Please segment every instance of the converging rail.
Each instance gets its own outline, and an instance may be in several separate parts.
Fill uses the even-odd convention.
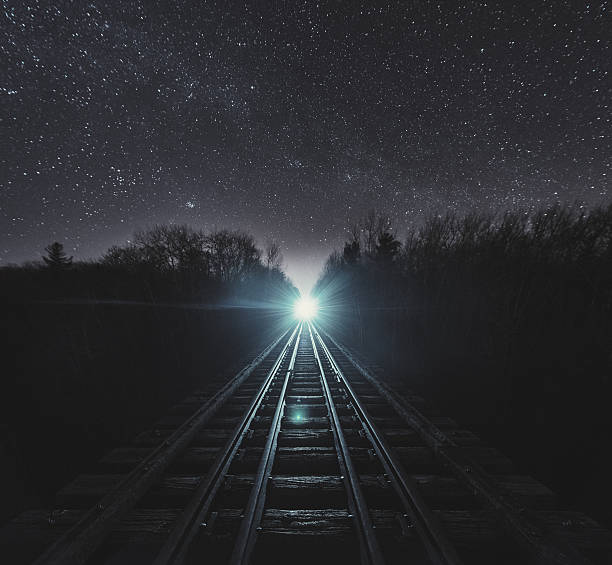
[[[608,563],[612,557],[612,535],[583,514],[561,509],[549,489],[529,478],[514,473],[510,461],[449,419],[440,416],[401,384],[382,378],[369,365],[312,323],[302,322],[283,334],[227,383],[196,394],[175,407],[154,429],[139,435],[131,445],[108,452],[92,474],[80,476],[58,493],[56,509],[25,512],[0,529],[0,555],[11,556],[7,563],[68,564],[153,563],[157,565],[204,563],[352,563],[511,564],[534,563],[559,564]]]

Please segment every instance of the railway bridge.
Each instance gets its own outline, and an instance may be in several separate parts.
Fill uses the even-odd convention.
[[[506,457],[428,406],[425,401],[307,320],[296,324],[247,361],[239,373],[210,383],[175,406],[152,428],[106,454],[93,473],[81,475],[57,493],[55,507],[24,512],[0,529],[0,551],[3,563],[68,564],[295,563],[432,564],[579,564],[612,562],[612,534],[581,513],[564,509],[550,490],[532,478],[518,474]]]

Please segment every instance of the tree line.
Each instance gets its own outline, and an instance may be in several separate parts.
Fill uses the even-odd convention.
[[[259,248],[253,236],[243,231],[220,230],[208,233],[185,225],[157,225],[149,228],[136,231],[129,243],[111,246],[100,259],[89,261],[75,261],[67,255],[62,244],[56,241],[46,247],[42,262],[31,262],[18,267],[6,267],[0,270],[3,289],[7,297],[26,296],[40,298],[61,297],[74,297],[124,299],[204,301],[230,297],[258,300],[265,299],[274,300],[277,295],[297,292],[282,271],[283,258],[278,243],[268,241],[263,250]]]
[[[388,216],[372,213],[347,229],[349,236],[343,247],[329,256],[315,290],[330,303],[345,301],[346,293],[363,307],[384,305],[415,308],[427,306],[438,309],[447,306],[450,299],[471,296],[496,300],[517,317],[524,308],[529,297],[539,294],[538,288],[546,290],[547,302],[556,301],[558,305],[580,293],[587,303],[598,310],[610,307],[612,272],[612,206],[597,208],[587,212],[579,207],[556,206],[542,210],[529,212],[509,212],[500,216],[492,214],[470,214],[463,217],[453,213],[429,216],[419,227],[411,228],[402,242],[397,238]]]
[[[408,339],[421,370],[430,362],[435,364],[450,356],[464,357],[476,347],[502,364],[513,357],[517,347],[526,348],[530,338],[539,345],[530,358],[546,355],[558,359],[557,344],[572,343],[563,353],[578,353],[580,346],[590,353],[582,360],[572,359],[572,367],[587,362],[597,363],[599,379],[612,370],[612,242],[612,205],[586,211],[578,206],[557,206],[530,212],[509,212],[502,215],[472,214],[461,216],[451,213],[429,216],[420,226],[410,229],[402,242],[397,237],[387,216],[372,213],[348,229],[349,236],[343,247],[330,255],[315,289],[330,316],[337,312],[352,330],[352,336],[363,344],[368,330],[377,327],[395,347],[390,355],[397,356],[396,351],[407,351],[402,339]]]

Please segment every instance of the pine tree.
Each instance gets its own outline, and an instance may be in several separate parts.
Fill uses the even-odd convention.
[[[385,262],[390,262],[394,260],[400,249],[401,244],[389,231],[383,231],[378,237],[378,241],[376,247],[376,256],[377,260]]]
[[[54,242],[45,248],[47,255],[42,257],[47,266],[52,269],[59,270],[68,268],[72,265],[73,257],[67,257],[62,244],[58,242]]]

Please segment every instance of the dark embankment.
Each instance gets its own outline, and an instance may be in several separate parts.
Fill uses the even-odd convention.
[[[557,208],[530,215],[513,214],[502,217],[434,217],[400,245],[383,223],[370,219],[358,228],[343,250],[331,256],[317,290],[326,313],[322,317],[325,326],[357,347],[363,347],[387,369],[401,375],[434,404],[510,456],[524,470],[540,479],[562,495],[569,506],[577,506],[611,526],[612,472],[612,206],[583,215],[577,210]]]
[[[93,462],[107,449],[127,441],[139,431],[151,425],[168,407],[217,374],[228,374],[237,369],[248,353],[264,345],[282,330],[282,319],[268,311],[253,309],[193,309],[168,306],[113,304],[32,304],[3,306],[1,355],[3,389],[0,411],[3,444],[2,519],[26,505],[50,502],[52,493],[73,476]]]
[[[182,226],[159,226],[136,234],[133,243],[123,248],[114,247],[99,261],[72,264],[59,243],[49,246],[45,263],[0,269],[0,351],[2,371],[2,392],[0,396],[1,470],[1,521],[25,507],[51,504],[52,494],[78,472],[82,472],[106,450],[122,444],[163,415],[165,409],[219,373],[230,377],[249,356],[287,328],[286,312],[296,291],[279,269],[278,250],[269,249],[264,258],[248,234],[224,231],[207,234]]]

